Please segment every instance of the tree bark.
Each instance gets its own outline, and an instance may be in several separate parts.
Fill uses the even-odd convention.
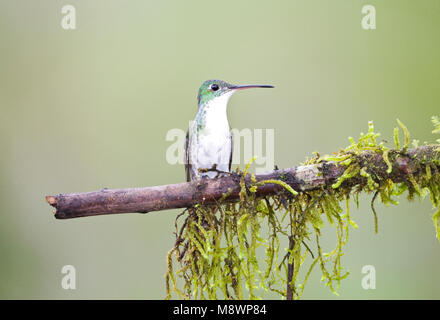
[[[139,188],[117,189],[104,189],[99,191],[80,193],[59,194],[55,196],[46,196],[46,201],[57,210],[54,211],[56,219],[66,219],[89,216],[135,212],[140,213],[190,207],[196,204],[213,204],[221,199],[225,201],[238,201],[241,189],[239,175],[231,174],[232,175],[213,179],[204,179],[185,183]],[[357,156],[360,164],[374,166],[375,174],[382,179],[390,178],[395,182],[407,181],[408,173],[416,174],[424,164],[428,163],[439,168],[439,145],[429,145],[412,149],[405,153],[394,150],[390,150],[389,157],[392,164],[392,173],[387,173],[388,166],[383,159],[382,154],[367,151]],[[295,190],[301,192],[329,187],[345,172],[345,166],[332,162],[323,161],[318,164],[294,167],[257,175],[255,177],[257,181],[272,180],[282,180]],[[282,186],[267,183],[258,187],[256,196],[272,195],[282,190]],[[359,178],[351,178],[344,182],[344,186],[352,186],[361,182]],[[245,180],[248,186],[251,182],[251,175],[246,175]]]

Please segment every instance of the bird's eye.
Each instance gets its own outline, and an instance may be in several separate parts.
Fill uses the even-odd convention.
[[[220,88],[219,87],[217,84],[212,84],[211,86],[211,90],[216,91]]]

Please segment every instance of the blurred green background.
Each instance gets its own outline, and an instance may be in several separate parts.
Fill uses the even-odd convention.
[[[307,1],[97,1],[41,1],[1,0],[0,5],[0,108],[0,298],[46,299],[111,298],[162,299],[165,295],[166,252],[173,246],[174,220],[179,210],[152,213],[105,216],[60,221],[54,218],[43,196],[50,194],[85,191],[107,188],[139,187],[181,182],[184,178],[183,165],[168,165],[164,155],[170,144],[164,138],[171,128],[185,129],[196,113],[196,90],[205,79],[218,78],[234,83],[266,83],[275,85],[276,89],[248,91],[235,95],[229,103],[229,121],[233,128],[275,128],[275,163],[281,168],[298,164],[315,151],[326,154],[348,145],[347,137],[367,131],[367,120],[372,120],[384,139],[392,142],[392,130],[398,117],[410,130],[413,138],[432,142],[430,115],[439,114],[440,89],[440,1]],[[431,220],[432,208],[428,199],[408,203],[403,197],[399,206],[387,208],[378,203],[379,234],[375,235],[369,197],[363,197],[360,209],[351,212],[359,227],[353,233],[342,262],[351,274],[342,284],[338,298],[320,283],[320,269],[313,272],[303,297],[325,299],[440,299],[440,249]],[[61,29],[61,9],[67,3],[76,7],[77,29],[69,31]],[[366,4],[375,5],[377,29],[368,31],[361,29],[361,7]],[[61,268],[69,264],[75,266],[77,273],[77,290],[63,290]],[[364,290],[361,286],[363,265],[374,265],[376,269],[376,290]],[[333,229],[324,229],[324,237],[329,236],[328,248],[333,248]],[[265,298],[279,298],[268,293]]]

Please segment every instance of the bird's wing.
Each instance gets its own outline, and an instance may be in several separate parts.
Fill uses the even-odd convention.
[[[191,181],[191,166],[189,162],[189,157],[190,157],[189,153],[190,148],[189,143],[190,145],[189,136],[189,131],[188,129],[186,136],[185,145],[184,147],[185,151],[184,162],[185,166],[186,180],[187,182]]]
[[[230,151],[231,149],[229,164],[229,172],[231,172],[232,159],[233,155],[233,136],[231,132],[230,140],[231,144],[230,145]]]

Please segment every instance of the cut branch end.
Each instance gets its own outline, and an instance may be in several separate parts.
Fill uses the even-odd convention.
[[[46,196],[46,200],[51,206],[56,207],[57,203],[57,198],[54,196]]]

